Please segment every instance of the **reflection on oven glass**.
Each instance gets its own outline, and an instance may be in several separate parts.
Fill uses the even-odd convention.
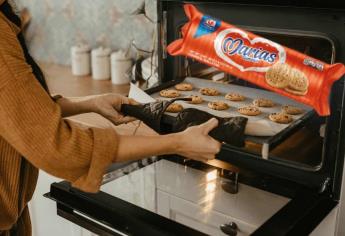
[[[213,201],[214,199],[217,186],[217,181],[218,171],[216,170],[212,170],[206,174],[206,181],[205,192],[205,196],[201,203],[204,206],[203,211],[205,213],[209,211],[213,208]]]
[[[218,173],[218,171],[217,170],[213,170],[209,172],[206,174],[206,179],[207,183],[211,182],[217,179]]]
[[[242,184],[239,185],[239,191],[236,195],[228,193],[221,188],[221,184],[222,178],[217,170],[213,170],[206,172],[192,168],[188,166],[165,160],[161,160],[152,164],[136,170],[126,175],[117,178],[105,184],[101,188],[102,191],[140,207],[210,235],[223,235],[218,226],[231,221],[235,222],[238,226],[239,230],[239,235],[248,235],[252,232],[274,214],[282,207],[289,202],[289,199],[272,193],[267,192]]]

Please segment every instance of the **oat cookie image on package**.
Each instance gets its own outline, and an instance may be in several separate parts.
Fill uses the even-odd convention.
[[[288,87],[290,90],[294,90],[298,91],[303,92],[308,90],[309,83],[308,79],[304,73],[298,69],[292,68],[290,74],[291,74],[289,78],[289,83]]]
[[[277,88],[286,88],[289,84],[290,80],[289,79],[291,75],[291,70],[290,66],[284,63],[277,63],[270,68],[269,68],[265,75],[266,82],[271,86]]]

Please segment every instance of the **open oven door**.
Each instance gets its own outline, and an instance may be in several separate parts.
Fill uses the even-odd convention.
[[[324,235],[334,229],[337,202],[327,196],[306,190],[298,190],[294,196],[288,197],[266,191],[240,183],[238,187],[238,192],[229,190],[234,183],[233,178],[229,178],[217,168],[195,164],[181,164],[170,160],[162,159],[145,166],[131,163],[132,168],[119,169],[108,174],[108,178],[98,194],[90,194],[79,191],[71,187],[67,182],[55,183],[51,185],[51,191],[45,196],[57,202],[57,214],[80,226],[100,235],[261,235],[265,236],[290,235]],[[326,218],[331,217],[326,226],[317,227]]]

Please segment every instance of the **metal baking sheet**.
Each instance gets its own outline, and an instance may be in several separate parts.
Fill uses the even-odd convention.
[[[217,83],[209,80],[191,77],[187,77],[184,81],[193,85],[194,89],[191,91],[180,91],[182,96],[180,97],[186,97],[190,95],[198,95],[203,97],[204,101],[202,104],[190,104],[184,101],[178,101],[176,102],[182,104],[184,108],[194,108],[199,109],[220,117],[224,117],[243,116],[248,118],[248,122],[245,133],[251,136],[266,136],[264,137],[274,136],[292,124],[278,124],[268,119],[269,114],[281,111],[281,105],[290,105],[302,108],[305,112],[302,114],[293,116],[294,120],[297,121],[313,109],[310,107],[275,93],[264,90],[230,84]],[[237,108],[247,105],[252,104],[253,100],[259,98],[265,98],[273,100],[276,104],[273,108],[260,108],[262,114],[255,116],[245,116],[237,112]],[[228,110],[218,111],[210,109],[207,105],[209,101],[222,101],[227,103],[231,106]],[[233,102],[225,99],[225,94],[230,92],[240,93],[247,98],[241,102]],[[220,96],[204,96],[199,93],[199,88],[208,87],[217,89],[220,93]],[[159,95],[159,91],[150,95],[156,99],[166,100],[170,98],[164,98]],[[166,113],[172,116],[177,116],[173,113]]]

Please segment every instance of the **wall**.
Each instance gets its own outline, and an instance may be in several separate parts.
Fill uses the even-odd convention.
[[[114,50],[131,48],[131,54],[134,58],[137,53],[134,46],[129,47],[133,41],[138,48],[151,52],[154,44],[156,13],[156,0],[15,0],[19,9],[27,7],[33,17],[27,32],[26,37],[32,55],[39,61],[50,62],[61,64],[70,64],[70,47],[81,42],[87,43],[93,47],[101,45],[110,47]]]

